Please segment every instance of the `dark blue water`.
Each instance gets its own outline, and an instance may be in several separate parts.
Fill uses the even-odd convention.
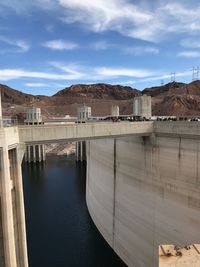
[[[85,164],[76,164],[73,160],[69,160],[59,157],[49,157],[44,165],[34,165],[30,166],[26,165],[23,166],[23,176],[26,218],[27,236],[29,260],[29,267],[95,267],[126,266],[112,250],[100,234],[93,223],[88,213],[85,198]]]

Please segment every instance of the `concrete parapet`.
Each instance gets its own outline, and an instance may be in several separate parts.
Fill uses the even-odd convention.
[[[154,124],[153,129],[154,127],[153,131],[156,135],[173,136],[180,136],[192,138],[200,138],[200,124],[199,122],[187,121],[155,121]]]
[[[146,136],[150,135],[153,131],[153,122],[149,121],[150,122],[125,122],[115,123],[111,122],[103,123],[104,122],[96,123],[85,123],[66,125],[56,125],[24,126],[18,126],[19,136],[20,142],[32,145],[33,144],[39,144],[60,142],[68,140],[71,141],[82,140],[111,137],[119,136],[134,135],[142,135]]]

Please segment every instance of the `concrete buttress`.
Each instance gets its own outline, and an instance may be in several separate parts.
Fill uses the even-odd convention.
[[[26,240],[25,218],[24,209],[24,204],[23,191],[22,180],[21,165],[24,153],[25,146],[19,143],[18,132],[14,128],[7,129],[1,128],[0,131],[0,221],[0,234],[3,253],[0,253],[0,267],[28,267],[27,247]]]

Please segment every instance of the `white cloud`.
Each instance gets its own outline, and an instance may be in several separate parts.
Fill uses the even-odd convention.
[[[110,1],[102,0],[92,0],[94,1],[87,0],[83,1],[75,0],[59,0],[60,5],[66,10],[66,16],[62,18],[66,23],[70,23],[79,22],[90,30],[96,32],[100,32],[108,30],[112,30],[122,33],[120,34],[131,36],[133,27],[134,26],[148,23],[152,19],[152,15],[150,12],[143,10],[139,8],[135,5],[123,0],[108,0]]]
[[[144,83],[142,82],[150,82],[154,81],[167,79],[171,79],[171,74],[163,74],[159,76],[154,76],[143,79],[141,79],[137,80],[138,84],[140,82]],[[182,77],[187,77],[191,76],[191,71],[185,70],[187,71],[179,72],[175,73],[175,78]]]
[[[50,65],[64,72],[72,75],[83,76],[84,70],[86,70],[87,67],[85,66],[81,66],[81,65],[76,63],[64,64],[63,62],[53,61],[54,62],[49,62]]]
[[[61,73],[55,72],[39,72],[31,71],[20,69],[0,69],[0,81],[4,81],[27,78],[31,81],[24,84],[28,87],[49,87],[49,82],[47,84],[46,81],[58,81],[54,86],[58,86],[62,88],[66,87],[66,84],[73,81],[80,82],[86,81],[88,83],[92,83],[100,81],[103,82],[110,80],[108,79],[116,80],[115,83],[132,86],[136,83],[153,82],[153,81],[170,79],[172,75],[159,71],[154,71],[145,69],[125,68],[117,68],[101,67],[95,68],[83,66],[77,66],[73,69],[72,65],[68,66],[57,62],[57,66],[55,63],[55,68],[61,71]],[[187,77],[191,76],[191,71],[187,70],[185,71],[176,73],[176,78],[181,77]],[[34,82],[34,79],[44,79],[46,83]],[[127,80],[118,82],[118,80],[123,78],[127,78]],[[79,71],[76,70],[79,69]]]
[[[133,77],[138,78],[151,76],[155,74],[155,72],[150,70],[141,69],[129,68],[114,68],[102,67],[98,67],[100,68],[95,68],[95,71],[97,75],[105,77],[119,77]]]
[[[19,15],[23,15],[27,16],[27,13],[32,11],[34,9],[32,8],[37,8],[45,10],[55,10],[57,7],[57,1],[53,0],[32,0],[34,1],[26,0],[5,0],[7,1],[2,0],[1,2],[0,0],[0,11],[3,10],[9,10],[13,11],[17,14]]]
[[[120,68],[98,67],[94,68],[75,64],[66,65],[62,63],[56,62],[51,62],[51,66],[56,67],[56,71],[46,72],[32,71],[21,69],[0,69],[0,80],[3,81],[17,79],[29,78],[36,79],[54,80],[63,81],[77,80],[86,81],[99,81],[111,79],[117,79],[122,77],[135,78],[145,78],[154,75],[159,72],[143,69],[127,68]],[[45,84],[41,83],[28,82],[26,86],[39,87],[46,86]]]
[[[127,81],[123,81],[119,83],[118,84],[130,86],[136,83],[135,82],[134,80],[129,80]]]
[[[0,4],[0,9],[7,9],[14,10],[17,14],[21,14],[22,12],[26,12],[26,11],[29,7],[29,1],[27,0],[10,0],[6,1],[1,1]]]
[[[117,45],[107,42],[109,41],[102,40],[100,41],[94,42],[89,45],[90,48],[98,51],[99,50],[106,50],[112,47],[116,46]]]
[[[29,51],[30,47],[30,45],[27,41],[18,39],[18,40],[11,39],[7,37],[3,36],[0,36],[0,42],[2,42],[7,44],[11,47],[7,49],[6,48],[6,52],[25,52]]]
[[[68,73],[72,75],[82,75],[82,79],[89,80],[101,80],[110,78],[114,78],[114,79],[122,77],[133,77],[137,78],[142,77],[146,77],[154,75],[159,72],[144,69],[130,68],[120,68],[100,67],[90,67],[83,65],[81,65],[77,63],[65,64],[61,62],[50,62],[48,63],[56,68]]]
[[[72,75],[82,75],[82,79],[85,80],[102,80],[118,78],[125,77],[132,77],[137,78],[148,77],[154,75],[159,72],[144,69],[128,68],[121,68],[99,67],[95,67],[95,68],[82,65],[75,63],[71,64],[67,64],[67,65],[61,62],[50,62],[49,64],[60,70],[68,73]]]
[[[153,46],[123,46],[119,44],[115,43],[111,43],[105,40],[99,40],[101,41],[94,42],[89,45],[90,48],[98,51],[101,50],[106,50],[110,48],[114,48],[122,51],[123,53],[132,55],[139,56],[145,54],[159,54],[159,52],[160,52],[158,48]]]
[[[55,87],[61,88],[62,89],[70,86],[70,84],[66,84],[62,83],[64,84],[57,83],[56,82]]]
[[[47,32],[52,33],[55,31],[55,26],[51,24],[47,24],[46,26],[45,24],[45,28]]]
[[[0,69],[0,80],[4,81],[9,80],[17,79],[22,78],[37,78],[51,80],[74,80],[82,78],[82,75],[73,74],[61,73],[63,74],[58,73],[42,72],[29,71],[21,69]]]
[[[200,57],[200,51],[181,51],[183,52],[179,52],[178,55],[180,57],[192,58],[196,58]]]
[[[37,87],[35,88],[40,87],[49,87],[49,85],[44,83],[26,83],[25,86],[30,87]]]
[[[169,0],[142,1],[120,0],[86,0],[82,1],[78,0],[36,0],[32,1],[28,0],[9,0],[5,1],[0,1],[0,9],[5,8],[13,10],[19,14],[27,15],[28,10],[30,14],[35,7],[49,12],[53,12],[56,18],[62,20],[67,23],[73,23],[77,22],[88,30],[95,32],[111,31],[115,31],[123,35],[148,41],[157,42],[162,40],[170,35],[177,34],[177,33],[196,34],[200,33],[200,22],[199,18],[200,10],[200,3],[197,1],[193,1],[192,3],[181,0],[177,0],[173,1]]]
[[[16,45],[22,52],[26,52],[30,49],[30,45],[25,41],[21,40],[16,40]]]
[[[73,42],[61,40],[50,40],[52,41],[48,41],[42,44],[42,46],[47,47],[45,48],[49,48],[53,50],[73,50],[78,48],[79,46],[79,45]]]
[[[137,4],[127,0],[92,0],[94,1],[87,0],[83,1],[77,0],[59,0],[60,5],[65,8],[66,16],[62,19],[67,23],[71,23],[78,22],[85,26],[89,30],[96,32],[100,32],[108,30],[113,30],[127,36],[144,40],[155,42],[160,41],[168,35],[174,33],[183,33],[200,32],[200,22],[199,18],[200,8],[198,4],[194,7],[190,6],[190,4],[185,4],[181,1],[178,0],[172,3],[171,1],[155,1],[157,4],[146,5],[145,9],[139,1]],[[154,5],[154,9],[150,7]]]
[[[181,46],[189,48],[200,48],[200,39],[199,37],[197,38],[189,38],[181,40],[180,45],[181,43]]]
[[[131,47],[125,47],[122,49],[124,53],[129,54],[136,55],[134,56],[139,56],[145,54],[159,54],[159,49],[155,47],[145,46],[147,47],[143,46],[133,46]]]

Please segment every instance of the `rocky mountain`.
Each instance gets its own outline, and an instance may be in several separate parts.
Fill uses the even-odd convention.
[[[132,98],[135,96],[140,94],[140,91],[137,90],[127,86],[115,85],[113,85],[100,83],[98,84],[91,84],[87,85],[85,84],[81,84],[73,85],[62,90],[55,94],[54,96],[58,96],[64,97],[62,96],[69,97],[77,97],[94,99],[113,100],[127,100]]]
[[[76,115],[77,109],[78,106],[84,103],[90,105],[92,108],[92,115],[105,115],[110,114],[112,104],[113,105],[119,105],[121,114],[130,114],[132,111],[132,101],[133,97],[140,94],[140,91],[133,89],[130,87],[126,87],[119,85],[111,85],[101,83],[103,84],[95,84],[85,85],[81,84],[73,85],[58,92],[54,95],[50,97],[41,95],[35,96],[23,93],[19,91],[12,89],[5,85],[0,85],[0,89],[2,92],[3,110],[5,115],[15,115],[20,113],[25,115],[28,106],[36,106],[42,109],[43,116],[47,117],[51,115],[56,116],[62,116],[68,114],[72,115]]]
[[[172,91],[173,90],[180,90],[178,89],[183,88],[187,85],[183,83],[174,82],[161,86],[153,87],[144,89],[142,92],[142,94],[152,95],[150,96],[154,97],[159,96],[164,94],[168,94],[167,93]]]
[[[51,96],[41,96],[43,95],[36,96],[20,92],[5,85],[0,85],[0,89],[2,93],[3,109],[4,115],[19,115],[23,117],[25,114],[28,106],[36,106],[41,108],[43,116],[62,116],[67,114],[76,115],[77,107],[84,103],[90,105],[92,108],[92,113],[94,116],[99,115],[106,115],[110,114],[112,104],[113,105],[118,105],[120,109],[121,114],[132,114],[132,103],[133,97],[142,94],[152,95],[152,106],[153,114],[156,115],[200,116],[200,81],[195,81],[188,84],[185,83],[173,82],[162,86],[147,88],[141,91],[126,86],[103,84],[104,83],[86,85],[82,84],[73,85],[62,90]]]
[[[8,103],[13,104],[22,105],[26,103],[30,103],[31,99],[35,97],[32,95],[23,93],[17,90],[11,88],[5,85],[0,84],[0,88],[2,100],[3,103]]]
[[[169,83],[165,85],[157,87],[148,88],[142,91],[142,94],[152,95],[153,109],[153,114],[158,115],[167,115],[190,116],[200,116],[200,80],[194,81],[188,84],[175,82]]]
[[[150,96],[155,97],[166,95],[200,95],[200,81],[198,80],[190,83],[189,84],[176,82],[172,82],[162,86],[147,88],[142,91],[142,94],[152,95]]]

